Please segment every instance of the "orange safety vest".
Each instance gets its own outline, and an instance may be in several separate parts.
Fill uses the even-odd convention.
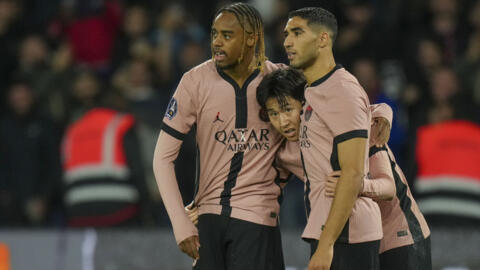
[[[419,196],[417,201],[424,214],[440,214],[461,216],[480,219],[480,126],[471,122],[459,120],[421,127],[417,132],[416,157],[418,171],[415,188]]]
[[[65,196],[65,204],[70,205],[86,202],[99,201],[111,201],[136,202],[139,196],[138,192],[133,186],[113,183],[109,184],[95,183],[95,179],[107,179],[122,182],[129,180],[130,173],[126,163],[126,158],[123,146],[123,140],[125,133],[134,125],[134,118],[130,115],[103,108],[89,110],[83,117],[68,128],[62,147],[62,154],[64,173],[64,181],[67,186],[76,184],[89,179],[88,185],[79,185],[68,190]]]

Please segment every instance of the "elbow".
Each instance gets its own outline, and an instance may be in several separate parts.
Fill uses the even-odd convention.
[[[165,150],[160,148],[158,142],[157,145],[154,151],[153,156],[152,167],[154,171],[155,174],[170,163],[170,161],[173,163],[174,158],[166,152],[165,151]]]
[[[164,159],[160,157],[162,156],[158,153],[156,151],[153,158],[153,162],[152,166],[155,177],[157,180],[158,182],[158,179],[162,170],[163,167],[164,169],[168,162]]]
[[[160,162],[161,162],[159,158],[158,157],[157,153],[155,153],[153,159],[152,163],[153,161],[152,167],[155,174],[157,170],[158,172],[158,170],[160,166]]]

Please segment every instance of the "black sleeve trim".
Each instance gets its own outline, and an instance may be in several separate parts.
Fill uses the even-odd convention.
[[[360,130],[353,130],[339,135],[334,138],[334,143],[335,145],[353,138],[368,138],[368,130],[362,129]]]
[[[166,133],[179,140],[183,141],[185,138],[186,134],[184,134],[176,130],[169,126],[164,122],[163,121],[161,129],[166,132]]]
[[[369,153],[369,157],[373,156],[374,155],[378,152],[383,151],[387,151],[385,144],[384,146],[380,147],[374,146],[370,147]]]

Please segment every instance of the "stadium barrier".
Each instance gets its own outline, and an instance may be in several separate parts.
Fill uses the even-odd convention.
[[[115,230],[111,229],[55,230],[0,230],[0,270],[147,270],[180,270],[191,269],[192,261],[177,248],[172,232],[167,229],[158,230],[148,229]],[[480,228],[462,229],[432,228],[432,254],[434,270],[454,269],[459,270],[480,270]],[[282,235],[284,254],[287,270],[305,270],[308,262],[309,246],[299,238],[301,231],[284,231]]]

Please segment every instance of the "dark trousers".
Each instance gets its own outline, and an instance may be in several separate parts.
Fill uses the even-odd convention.
[[[380,270],[379,256],[378,256],[380,241],[374,241],[354,244],[342,243],[338,243],[338,242],[334,244],[334,254],[330,270]],[[318,244],[318,240],[310,240],[311,250],[311,257],[317,249]]]
[[[237,219],[219,215],[209,214],[204,214],[199,217],[198,227],[200,240],[199,259],[193,269],[198,270],[282,270],[285,269],[279,228],[261,225]]]
[[[432,270],[431,250],[430,237],[427,238],[419,241],[411,245],[405,246],[400,247],[385,251],[380,256],[380,265],[382,270]]]

